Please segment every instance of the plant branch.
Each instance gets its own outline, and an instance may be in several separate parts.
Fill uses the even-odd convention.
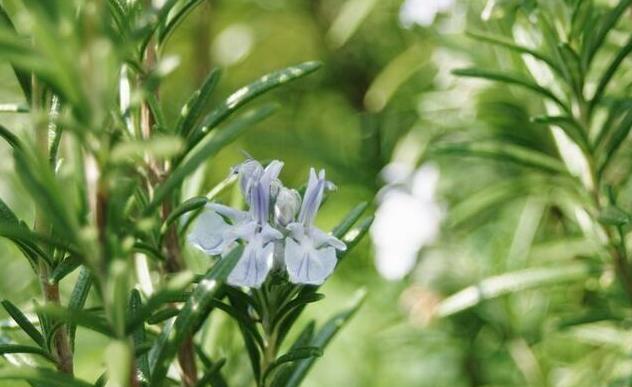
[[[192,336],[185,339],[178,351],[178,360],[181,370],[181,380],[182,386],[187,387],[194,386],[198,380],[194,345]],[[179,238],[177,233],[176,222],[168,227],[165,232],[164,245],[166,261],[164,266],[167,273],[178,273],[183,269],[184,263],[181,250]],[[169,173],[167,165],[156,160],[148,156],[147,164],[149,169],[149,176],[151,176],[151,184],[153,189],[159,185]],[[148,102],[144,101],[141,106],[141,133],[148,140],[151,136],[155,120]],[[156,64],[158,52],[154,38],[152,39],[147,46],[144,58],[145,71],[149,72]],[[172,197],[167,196],[163,201],[161,207],[161,217],[163,222],[168,219],[172,211]],[[156,100],[159,100],[159,92],[157,88],[154,92]]]
[[[43,107],[44,97],[44,92],[43,85],[33,76],[32,83],[32,97],[31,106],[33,114],[33,119],[35,123],[35,134],[38,151],[42,157],[49,158],[49,137],[48,133],[49,129],[48,124],[42,117],[46,111]],[[63,326],[56,330],[53,336],[52,348],[56,361],[57,369],[61,372],[73,375],[73,354],[67,330]],[[60,305],[60,296],[59,285],[50,280],[50,268],[46,262],[40,260],[38,268],[40,282],[45,302],[46,304]],[[51,229],[42,210],[38,208],[36,211],[34,228],[36,232],[45,235],[49,235]],[[41,248],[47,248],[45,245]]]

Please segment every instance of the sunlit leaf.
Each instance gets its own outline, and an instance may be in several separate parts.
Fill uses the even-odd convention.
[[[592,271],[590,266],[586,263],[575,262],[565,265],[540,268],[531,268],[503,274],[485,279],[474,285],[464,289],[445,299],[436,308],[436,317],[447,317],[455,314],[477,305],[484,301],[527,289],[549,286],[570,282],[575,282],[589,277]]]

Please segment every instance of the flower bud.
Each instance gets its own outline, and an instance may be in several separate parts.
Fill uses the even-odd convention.
[[[301,199],[299,194],[296,190],[283,187],[281,187],[277,195],[274,210],[277,223],[283,226],[286,226],[294,220],[301,206]]]
[[[235,170],[239,175],[240,183],[240,187],[244,198],[248,198],[252,184],[260,179],[263,173],[263,169],[261,165],[258,161],[252,160],[247,160],[236,167],[235,166]]]

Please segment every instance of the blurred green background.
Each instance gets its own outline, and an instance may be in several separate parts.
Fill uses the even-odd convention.
[[[326,298],[306,314],[321,321],[345,305],[359,287],[368,289],[368,301],[327,350],[308,377],[305,386],[567,386],[628,385],[616,381],[632,373],[632,335],[620,326],[602,325],[573,329],[558,329],[559,321],[569,316],[582,316],[588,304],[596,309],[603,301],[595,289],[612,284],[612,277],[529,290],[485,302],[444,320],[433,316],[435,306],[443,298],[488,276],[588,253],[592,245],[572,236],[578,232],[560,220],[554,191],[531,193],[534,178],[513,167],[476,160],[433,156],[426,151],[443,138],[508,138],[513,142],[551,153],[555,152],[548,129],[528,122],[528,114],[541,108],[530,95],[478,82],[456,79],[449,71],[472,62],[491,67],[516,60],[464,36],[466,29],[484,29],[503,34],[511,30],[513,10],[527,1],[371,0],[211,0],[195,10],[171,40],[164,56],[178,56],[181,65],[169,76],[160,91],[171,119],[213,66],[223,67],[223,77],[211,103],[219,102],[232,91],[272,70],[309,60],[319,60],[325,65],[318,72],[263,97],[281,103],[281,111],[248,133],[197,174],[197,183],[211,187],[227,175],[230,167],[244,159],[243,151],[261,160],[280,159],[286,163],[281,178],[290,186],[302,185],[310,166],[325,168],[338,189],[326,203],[317,221],[327,230],[359,201],[370,201],[375,211],[386,181],[381,171],[394,160],[413,168],[427,163],[440,171],[438,191],[430,200],[441,210],[443,220],[439,236],[424,246],[412,271],[397,280],[387,280],[376,270],[374,249],[369,237],[348,257],[323,289]],[[17,249],[2,240],[0,244],[0,295],[18,304],[28,303],[39,286],[24,259],[17,259]],[[249,379],[235,371],[248,369],[235,327],[214,335],[226,322],[216,318],[207,340],[211,353],[229,357],[225,373],[237,386]],[[0,143],[0,194],[23,219],[31,220],[34,212],[13,171],[8,147]],[[77,360],[77,376],[93,381],[102,371],[100,338],[80,331]],[[8,65],[0,65],[0,102],[15,102],[20,92]],[[204,270],[204,258],[189,250],[190,268]],[[18,131],[27,126],[17,114],[2,117]],[[435,225],[439,219],[422,212],[408,214]],[[417,14],[404,12],[410,6]]]

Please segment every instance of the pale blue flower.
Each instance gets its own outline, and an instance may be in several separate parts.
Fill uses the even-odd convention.
[[[244,250],[240,259],[227,279],[228,283],[235,286],[260,287],[266,278],[273,264],[274,242],[283,238],[283,234],[269,224],[271,197],[270,193],[272,184],[277,178],[284,164],[276,160],[272,162],[264,169],[257,161],[249,160],[240,165],[236,170],[240,177],[240,187],[249,207],[248,211],[241,211],[218,204],[209,204],[197,220],[189,236],[189,241],[196,247],[208,254],[212,255],[225,254],[240,241],[244,243]]]
[[[325,173],[322,169],[317,176],[315,169],[311,169],[308,184],[298,216],[298,221],[291,223],[287,226],[290,235],[286,238],[284,255],[287,271],[291,282],[300,284],[321,285],[327,277],[331,275],[337,263],[336,250],[345,250],[346,246],[342,241],[324,232],[313,225],[315,217],[323,199],[324,192],[329,183],[325,179]]]

